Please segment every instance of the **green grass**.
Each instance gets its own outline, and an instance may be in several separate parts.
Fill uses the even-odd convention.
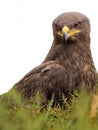
[[[98,98],[97,94],[95,95],[91,94],[87,94],[87,93],[83,91],[76,97],[76,96],[72,96],[71,103],[66,103],[66,99],[64,99],[66,107],[66,109],[61,109],[60,107],[56,106],[53,108],[51,107],[52,103],[52,101],[49,102],[47,108],[43,109],[42,110],[42,106],[40,104],[40,100],[41,100],[38,94],[36,95],[35,100],[29,103],[24,102],[19,94],[19,93],[14,90],[12,90],[12,91],[8,93],[1,96],[0,99],[0,130],[98,130],[98,115],[97,111],[98,107],[98,102],[97,98]],[[78,93],[74,94],[76,95]]]

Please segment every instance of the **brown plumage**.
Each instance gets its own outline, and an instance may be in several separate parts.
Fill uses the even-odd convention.
[[[64,13],[58,16],[53,22],[53,30],[54,40],[51,48],[47,56],[42,64],[32,70],[26,75],[17,83],[15,85],[18,90],[23,94],[23,96],[29,98],[27,99],[33,98],[38,91],[42,94],[42,100],[43,103],[47,103],[47,101],[51,99],[53,93],[54,95],[54,102],[57,103],[61,103],[62,94],[64,94],[68,99],[75,89],[76,89],[80,91],[82,87],[86,86],[85,87],[88,91],[94,90],[94,85],[96,77],[96,71],[91,54],[90,45],[90,26],[89,19],[84,15],[80,13],[74,12],[70,12],[68,13]]]

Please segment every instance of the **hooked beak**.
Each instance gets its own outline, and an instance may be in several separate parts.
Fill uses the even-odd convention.
[[[63,33],[63,37],[66,42],[67,40],[69,36],[69,35],[65,30]]]
[[[76,29],[70,29],[66,26],[65,25],[62,29],[62,31],[59,31],[58,34],[59,36],[63,37],[66,42],[68,38],[80,32],[80,30]]]

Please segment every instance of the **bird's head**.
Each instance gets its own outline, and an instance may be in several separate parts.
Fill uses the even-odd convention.
[[[60,15],[56,18],[55,19],[53,22],[53,29],[54,39],[55,39],[57,43],[63,43],[61,42],[65,43],[63,42],[67,43],[70,42],[79,41],[77,40],[83,41],[87,39],[90,40],[89,37],[90,33],[89,35],[90,31],[90,26],[88,18],[84,15],[80,13],[76,12],[67,12],[69,13],[64,13]]]

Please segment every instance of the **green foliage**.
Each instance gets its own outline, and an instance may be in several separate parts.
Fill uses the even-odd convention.
[[[95,97],[93,94],[87,94],[86,92],[82,91],[79,95],[75,92],[74,97],[72,94],[72,98],[70,102],[66,102],[66,99],[64,99],[65,108],[60,108],[59,106],[51,107],[53,102],[53,100],[49,102],[47,108],[44,108],[44,106],[41,106],[40,103],[41,100],[39,94],[36,95],[35,100],[28,103],[24,101],[19,93],[17,92],[14,89],[12,90],[6,94],[2,95],[0,98],[0,130],[84,130],[98,130],[98,112],[97,114],[98,102],[94,99],[97,99],[97,93]]]

